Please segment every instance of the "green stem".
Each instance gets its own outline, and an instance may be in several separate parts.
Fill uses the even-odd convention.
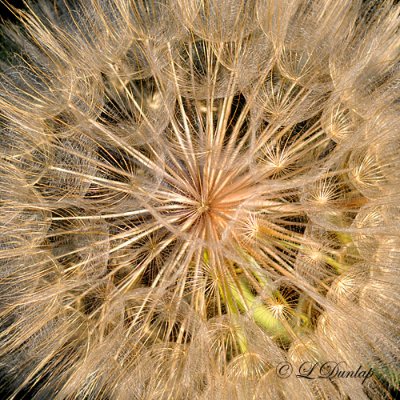
[[[275,318],[270,310],[266,307],[259,303],[259,299],[253,295],[247,285],[242,278],[239,278],[237,282],[230,282],[224,290],[221,284],[218,284],[220,295],[226,307],[232,315],[237,316],[242,312],[246,312],[250,311],[257,324],[264,328],[267,332],[273,336],[283,337],[287,338],[287,331],[279,320]],[[247,340],[242,330],[238,326],[237,333],[237,339],[241,352],[247,352]],[[256,273],[256,278],[265,285],[267,283],[266,279],[259,274]],[[203,256],[204,261],[208,264],[209,260],[207,251],[205,249]],[[255,264],[257,263],[253,260]]]
[[[267,309],[264,305],[260,304],[258,299],[253,295],[247,285],[241,280],[239,280],[239,285],[233,284],[229,286],[231,294],[240,310],[244,312],[250,311],[255,321],[269,333],[274,336],[286,336],[286,330],[280,321],[273,316],[272,312]]]
[[[347,265],[343,264],[331,257],[323,253],[320,253],[321,255],[322,260],[335,269],[338,273],[342,273],[344,270],[349,269]],[[307,250],[303,245],[299,245],[294,243],[290,243],[285,241],[279,241],[279,243],[285,247],[302,251],[305,254],[307,254]]]

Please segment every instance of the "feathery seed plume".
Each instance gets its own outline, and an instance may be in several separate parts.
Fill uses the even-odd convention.
[[[111,399],[131,400],[388,399],[400,385],[400,259],[399,4],[390,0],[96,0],[78,1],[58,0],[27,3],[24,12],[10,7],[20,22],[3,26],[7,55],[1,60],[0,99],[0,344],[2,389],[8,399]],[[369,378],[304,379],[296,376],[305,366],[339,362],[343,369],[373,371]],[[286,379],[277,373],[280,364],[294,369]]]

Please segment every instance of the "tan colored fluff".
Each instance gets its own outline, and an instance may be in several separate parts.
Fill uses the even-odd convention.
[[[139,400],[228,399],[388,399],[387,388],[398,389],[400,377],[399,328],[400,197],[399,72],[399,6],[390,1],[321,0],[175,0],[82,0],[73,7],[60,1],[31,4],[26,12],[17,12],[21,24],[3,29],[18,50],[3,66],[0,88],[0,205],[0,316],[1,320],[0,353],[4,388],[11,400],[26,392],[33,399],[135,399]],[[288,361],[296,368],[304,361],[320,361],[345,361],[350,369],[373,368],[374,376],[363,383],[359,379],[311,380],[277,377],[276,365]]]

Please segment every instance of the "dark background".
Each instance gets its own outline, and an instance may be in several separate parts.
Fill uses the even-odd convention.
[[[0,0],[0,22],[2,23],[7,20],[10,21],[14,22],[15,20],[14,16],[13,15],[3,3],[2,0]],[[21,0],[10,0],[12,1],[8,1],[8,3],[18,8],[23,8],[23,1]]]

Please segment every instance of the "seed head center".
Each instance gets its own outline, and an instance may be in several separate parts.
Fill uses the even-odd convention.
[[[205,213],[210,210],[210,206],[209,203],[205,202],[200,202],[198,209],[197,207],[197,211],[200,215],[201,214]]]

